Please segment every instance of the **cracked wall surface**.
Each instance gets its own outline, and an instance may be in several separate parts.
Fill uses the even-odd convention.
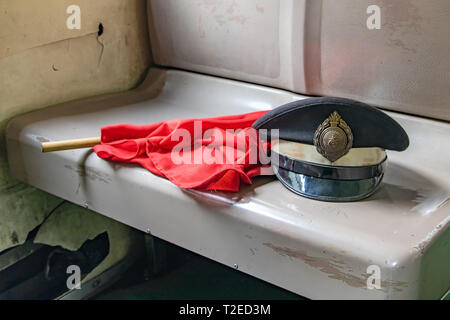
[[[64,0],[31,1],[27,0],[0,0],[0,248],[0,252],[9,247],[23,243],[29,231],[41,224],[45,217],[62,203],[61,199],[21,183],[11,176],[8,169],[4,132],[7,122],[14,116],[33,110],[59,103],[105,93],[125,91],[137,86],[142,79],[151,63],[147,26],[146,0],[98,0],[94,1],[84,0],[69,1]],[[77,4],[81,9],[81,30],[69,30],[66,25],[66,19],[70,16],[66,12],[67,6]],[[103,32],[99,37],[98,33],[100,22],[103,27]],[[68,204],[57,210],[68,209],[73,205]]]

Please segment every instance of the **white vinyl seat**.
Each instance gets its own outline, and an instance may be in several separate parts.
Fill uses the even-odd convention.
[[[207,117],[264,110],[305,97],[291,92],[188,72],[153,68],[141,86],[132,91],[71,102],[19,116],[10,122],[7,132],[8,156],[12,172],[17,178],[46,191],[212,259],[309,298],[397,299],[402,298],[441,298],[450,280],[450,235],[448,227],[450,219],[448,166],[450,154],[443,143],[450,135],[450,128],[447,123],[389,112],[405,129],[410,136],[411,146],[403,153],[389,152],[387,172],[380,190],[367,200],[350,203],[328,203],[303,198],[287,190],[274,177],[257,177],[252,186],[244,186],[239,194],[204,192],[184,190],[138,166],[104,161],[89,149],[72,150],[41,154],[40,142],[99,136],[101,126],[119,123],[144,124],[178,118]],[[367,279],[374,268],[380,271],[381,289],[367,289]]]

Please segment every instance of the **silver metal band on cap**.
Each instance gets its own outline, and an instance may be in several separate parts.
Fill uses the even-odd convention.
[[[273,170],[277,177],[284,186],[295,193],[308,198],[317,200],[339,202],[357,201],[367,197],[375,193],[378,188],[383,177],[383,174],[372,178],[359,180],[338,180],[318,178],[300,174],[278,167],[273,167]]]
[[[317,178],[339,180],[360,180],[373,178],[382,175],[384,172],[386,164],[386,158],[379,164],[368,166],[334,166],[297,160],[278,153],[272,149],[271,161],[273,167],[275,166],[300,174]]]

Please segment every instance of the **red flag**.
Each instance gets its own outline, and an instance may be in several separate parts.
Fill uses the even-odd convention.
[[[268,111],[260,111],[251,113],[213,118],[195,119],[180,119],[139,126],[127,124],[121,124],[108,126],[101,128],[101,144],[95,146],[94,150],[98,156],[109,161],[137,163],[155,174],[166,178],[181,188],[190,189],[209,190],[238,191],[241,182],[251,184],[251,178],[261,174],[261,168],[269,166],[261,163],[261,150],[265,155],[269,146],[267,142],[260,141],[258,134],[251,126],[260,117]]]

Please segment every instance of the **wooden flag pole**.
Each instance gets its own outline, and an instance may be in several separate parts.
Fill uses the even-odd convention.
[[[67,150],[71,149],[88,148],[94,146],[101,143],[101,137],[90,137],[92,138],[87,138],[67,140],[50,142],[46,142],[42,143],[42,152],[49,152]]]

